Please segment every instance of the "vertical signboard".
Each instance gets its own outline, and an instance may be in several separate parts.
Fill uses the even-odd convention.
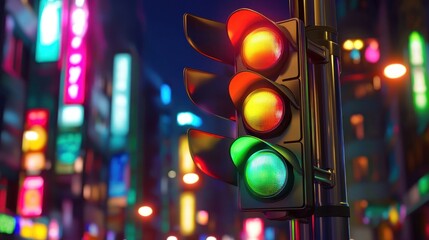
[[[125,207],[127,202],[127,198],[129,185],[130,172],[129,165],[129,154],[124,153],[118,154],[112,157],[110,164],[109,185],[108,191],[109,201],[109,205],[115,205]]]
[[[35,173],[39,172],[44,169],[46,160],[45,157],[45,151],[47,146],[48,136],[47,130],[48,120],[49,115],[47,109],[32,109],[27,112],[25,124],[25,129],[23,135],[22,147],[23,155],[22,165],[24,170],[31,173]]]
[[[64,85],[64,104],[83,104],[85,97],[85,90],[86,58],[86,44],[85,39],[88,23],[88,10],[86,0],[73,0],[70,10],[69,25],[69,38],[67,44],[66,63]]]
[[[35,55],[36,62],[40,63],[45,62],[54,62],[58,60],[60,55],[61,37],[61,22],[62,0],[41,0],[39,3],[39,10],[37,36],[36,44]]]
[[[115,55],[114,59],[113,68],[113,81],[112,100],[111,123],[111,127],[110,127],[112,135],[119,136],[117,135],[124,136],[128,134],[129,128],[130,95],[131,73],[131,67],[132,59],[130,54],[126,53],[120,53]]]
[[[42,213],[43,198],[44,182],[43,178],[40,176],[28,176],[24,178],[24,179],[20,188],[18,198],[18,212],[21,216],[26,217],[36,217],[41,215]]]

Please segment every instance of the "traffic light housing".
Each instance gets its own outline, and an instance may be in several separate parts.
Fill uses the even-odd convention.
[[[230,16],[225,26],[225,32],[218,31],[223,27],[218,27],[215,36],[227,34],[227,40],[220,41],[211,46],[219,56],[210,58],[229,64],[231,58],[217,53],[225,49],[232,55],[236,74],[226,80],[210,81],[213,87],[208,87],[207,78],[189,77],[185,72],[188,94],[193,101],[204,109],[219,116],[236,121],[237,125],[237,139],[218,137],[224,141],[224,148],[228,148],[230,158],[200,159],[199,148],[194,146],[190,139],[190,149],[195,161],[204,172],[226,182],[226,178],[237,177],[241,210],[264,212],[269,219],[289,219],[310,216],[313,212],[313,167],[311,157],[311,129],[307,74],[306,41],[303,22],[295,18],[276,23],[257,12],[247,9],[239,9]],[[216,174],[206,166],[226,165],[228,160],[233,162],[235,174],[220,176],[221,170],[215,170]],[[198,46],[189,36],[199,34],[191,33],[193,28],[187,28],[185,19],[185,30],[192,46],[208,57],[208,51]],[[195,91],[201,91],[200,96],[212,97],[203,100],[196,97]],[[210,90],[217,86],[216,96],[211,96]],[[195,88],[200,85],[205,85],[207,90],[203,91],[203,87]],[[218,148],[215,153],[226,151]],[[217,39],[205,34],[206,38]],[[231,117],[231,105],[234,115]],[[227,172],[232,172],[230,165]],[[189,85],[190,78],[194,84]],[[191,138],[195,130],[191,130]],[[207,150],[214,153],[214,149]]]

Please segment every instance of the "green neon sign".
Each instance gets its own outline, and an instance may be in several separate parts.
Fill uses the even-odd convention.
[[[16,225],[16,221],[14,217],[7,215],[4,214],[0,214],[0,233],[11,234],[14,232]]]
[[[57,159],[60,163],[73,165],[80,154],[82,140],[82,136],[80,132],[70,132],[68,133],[62,133],[58,135],[57,140]]]
[[[413,96],[414,104],[416,112],[421,114],[427,111],[429,106],[428,103],[428,91],[427,93],[428,85],[428,79],[426,69],[427,64],[426,57],[426,50],[425,41],[422,35],[418,32],[415,31],[410,34],[409,39],[409,56],[411,71],[411,76]]]

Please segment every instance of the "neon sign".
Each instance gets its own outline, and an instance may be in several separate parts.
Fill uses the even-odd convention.
[[[26,218],[19,218],[19,227],[16,229],[19,229],[18,235],[23,239],[43,240],[48,238],[48,219],[43,217],[41,218],[34,219]]]
[[[113,156],[110,163],[110,178],[108,194],[110,198],[109,200],[109,204],[114,205],[122,206],[126,206],[126,200],[128,192],[130,175],[129,171],[129,154],[123,153]]]
[[[38,126],[46,127],[47,126],[48,118],[48,111],[44,109],[33,109],[27,112],[26,123],[27,127],[31,127],[35,125],[40,125]]]
[[[28,171],[38,171],[42,170],[45,166],[46,161],[44,152],[46,148],[48,140],[48,135],[47,131],[48,119],[49,115],[47,109],[33,109],[29,110],[26,116],[25,130],[23,134],[22,146],[23,156],[22,164],[24,169]]]
[[[34,217],[42,215],[43,192],[44,186],[44,181],[42,177],[38,176],[30,176],[25,178],[20,189],[18,197],[18,210],[19,214],[25,217]]]
[[[424,38],[422,34],[415,31],[410,34],[409,39],[409,50],[411,70],[411,79],[415,110],[416,110],[418,114],[423,114],[427,113],[429,98],[427,89],[429,84],[428,83],[428,77],[426,69],[427,64],[426,59],[426,43]]]
[[[80,151],[82,139],[82,134],[78,132],[69,132],[67,133],[62,133],[58,135],[57,140],[57,160],[62,163],[65,164],[74,164],[74,163],[79,156],[80,155]]]
[[[112,103],[111,126],[111,133],[114,135],[120,135],[122,136],[128,134],[129,128],[129,109],[130,95],[131,73],[132,69],[131,68],[132,59],[130,54],[125,53],[115,54],[114,60],[113,71],[113,82]]]
[[[72,4],[71,9],[69,31],[69,42],[67,48],[66,60],[64,92],[64,104],[83,104],[85,97],[85,84],[86,62],[86,44],[84,40],[86,34],[88,23],[88,8],[85,0],[75,0]]]
[[[39,4],[39,20],[35,56],[36,62],[46,62],[57,61],[59,57],[60,52],[61,32],[61,18],[62,0],[41,0]]]
[[[13,233],[16,227],[16,220],[14,217],[4,214],[0,214],[0,233],[11,234]]]

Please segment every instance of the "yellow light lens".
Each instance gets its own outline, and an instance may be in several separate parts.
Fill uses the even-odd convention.
[[[264,28],[259,28],[253,31],[245,37],[242,46],[242,53],[243,61],[250,67],[257,70],[265,70],[270,68],[274,66],[279,60],[284,50],[282,40],[278,33],[269,28],[263,27]]]
[[[270,89],[266,88],[262,88],[254,91],[249,94],[244,101],[243,106],[243,116],[244,120],[251,129],[258,132],[269,132],[273,130],[279,126],[284,116],[285,112],[283,105],[283,101],[277,93]]]

